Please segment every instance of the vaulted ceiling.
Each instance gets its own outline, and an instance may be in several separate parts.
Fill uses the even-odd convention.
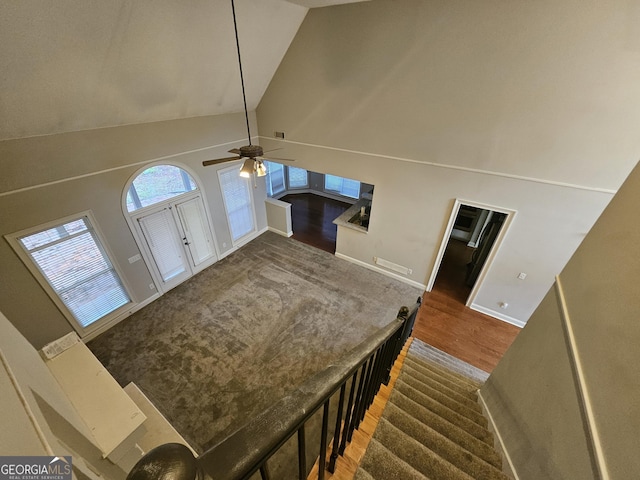
[[[98,128],[241,111],[243,107],[230,0],[193,0],[186,2],[174,0],[135,1],[131,0],[66,0],[62,3],[43,0],[0,2],[0,140]],[[249,110],[255,109],[309,8],[352,2],[345,0],[236,0],[236,11]]]

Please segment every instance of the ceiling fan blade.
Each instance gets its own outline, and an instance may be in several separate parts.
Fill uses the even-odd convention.
[[[295,162],[295,160],[293,159],[280,158],[278,157],[269,156],[268,158],[264,157],[262,157],[264,160],[269,161],[273,161],[277,162],[281,161],[290,162]]]
[[[264,153],[266,153],[278,150],[281,150],[285,147],[276,147],[278,148],[274,148],[269,150],[265,150]]]
[[[202,162],[203,166],[206,166],[218,164],[222,163],[237,160],[239,160],[243,157],[237,156],[233,157],[230,157],[217,159],[207,160]]]
[[[235,148],[233,149],[232,149],[227,152],[232,153],[239,155],[241,154],[241,153],[240,149]]]

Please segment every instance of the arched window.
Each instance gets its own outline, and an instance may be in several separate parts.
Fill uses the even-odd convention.
[[[184,170],[178,167],[171,165],[155,165],[146,169],[135,178],[128,190],[126,200],[127,212],[131,212],[140,209],[198,189],[197,185],[193,178]]]

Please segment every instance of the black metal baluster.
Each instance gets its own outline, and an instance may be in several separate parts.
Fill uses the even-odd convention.
[[[375,358],[373,354],[369,358],[369,359],[364,377],[364,382],[362,392],[360,392],[359,402],[358,402],[356,415],[354,417],[354,430],[358,429],[362,418],[362,412],[364,411],[366,400],[366,395],[368,388]]]
[[[385,343],[384,368],[382,375],[382,383],[388,386],[390,379],[391,375],[391,371],[393,367],[393,359],[392,361],[393,351],[392,346],[393,342],[388,339]]]
[[[260,468],[260,472],[262,480],[270,480],[270,476],[268,468],[266,462],[262,464]]]
[[[374,353],[372,366],[369,373],[366,383],[365,391],[363,397],[363,402],[359,412],[357,427],[358,428],[360,423],[362,422],[365,416],[367,410],[370,404],[370,399],[371,393],[373,389],[374,379],[374,373],[378,363],[379,357],[379,350],[376,350]]]
[[[355,431],[358,411],[360,404],[361,396],[364,383],[366,377],[366,373],[369,362],[368,358],[361,368],[360,380],[359,380],[357,393],[356,394],[354,406],[350,423],[348,435],[348,442],[351,442],[354,429]]]
[[[346,382],[341,385],[338,407],[334,435],[332,451],[329,464],[328,469],[330,473],[334,473],[338,454],[339,445],[342,420],[343,406],[345,394],[346,386]]]
[[[303,480],[307,479],[306,452],[305,429],[304,424],[298,429],[298,451],[299,473],[299,480]]]
[[[327,441],[328,422],[329,410],[329,405],[330,399],[327,399],[324,404],[323,409],[323,414],[321,436],[321,440],[319,460],[319,465],[318,480],[324,480],[325,474],[326,463]]]
[[[358,371],[357,369],[352,376],[352,380],[347,406],[345,417],[341,443],[339,451],[340,456],[344,454],[346,447],[349,428],[354,403],[353,403],[355,394]]]
[[[367,405],[367,409],[371,406],[379,390],[381,382],[382,372],[384,364],[384,344],[378,350],[377,360],[376,365],[374,372],[371,393],[370,391],[369,400]]]

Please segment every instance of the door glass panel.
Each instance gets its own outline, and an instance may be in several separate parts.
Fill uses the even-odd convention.
[[[180,237],[170,211],[166,208],[155,213],[143,217],[137,218],[159,272],[164,282],[167,282],[180,274],[185,273],[187,269],[184,262],[182,245],[180,243]]]
[[[177,208],[181,224],[188,242],[188,247],[195,267],[207,260],[214,256],[214,251],[209,226],[202,204],[200,197],[198,197],[177,205]]]

